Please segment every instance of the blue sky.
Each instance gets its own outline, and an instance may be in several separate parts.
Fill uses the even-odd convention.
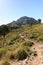
[[[13,21],[14,20],[16,20],[21,17],[24,16],[32,17],[36,19],[41,18],[43,21],[43,0],[0,0],[0,26],[2,24],[6,24]]]

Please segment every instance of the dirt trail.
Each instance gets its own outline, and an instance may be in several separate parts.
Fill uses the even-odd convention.
[[[12,62],[11,61],[11,65],[43,65],[43,42],[41,43],[42,42],[38,42],[34,40],[28,39],[34,43],[34,46],[33,44],[32,48],[34,51],[34,47],[37,52],[37,56],[36,57],[32,56],[31,56],[27,62],[27,64],[24,59],[24,61]],[[25,40],[28,40],[26,37]]]
[[[37,52],[37,57],[32,57],[31,55],[29,62],[28,60],[28,64],[26,65],[43,65],[43,42],[38,42],[34,40],[29,39],[29,40],[33,42],[34,44],[32,47],[33,51],[34,49],[34,47]],[[28,40],[28,39],[24,39],[27,40]],[[31,60],[31,61],[30,62],[30,60]]]
[[[33,57],[33,60],[32,57],[30,59],[32,59],[32,61],[29,60],[29,62],[28,65],[43,65],[43,44],[41,42],[39,43],[39,42],[35,42],[35,41],[33,41],[36,44],[32,47],[33,50],[35,48],[36,51],[37,51],[37,57]],[[31,40],[32,41],[32,40]]]

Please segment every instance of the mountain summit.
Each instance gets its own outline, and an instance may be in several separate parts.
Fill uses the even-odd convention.
[[[28,25],[31,23],[36,24],[38,23],[38,21],[31,17],[23,16],[24,17],[20,17],[17,21],[14,21],[8,24],[8,25],[12,26],[10,27],[17,26]]]

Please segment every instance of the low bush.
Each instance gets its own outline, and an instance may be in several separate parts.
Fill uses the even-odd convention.
[[[14,56],[15,55],[11,54],[9,59],[12,60],[14,60]]]
[[[7,45],[13,45],[13,43],[11,42]]]
[[[27,58],[26,57],[29,55],[23,50],[21,50],[17,52],[15,58],[19,60],[23,60]]]
[[[36,51],[30,51],[29,54],[34,56],[38,56],[37,55]]]
[[[23,45],[28,46],[30,46],[31,47],[34,43],[30,41],[25,41],[23,44]]]
[[[4,65],[9,65],[11,64],[7,61],[5,61],[1,64]]]
[[[39,36],[38,36],[37,40],[39,41],[43,41],[43,35]]]
[[[11,41],[15,41],[15,40],[19,39],[19,36],[14,37]]]
[[[33,38],[37,39],[35,38],[37,38],[37,34],[34,34],[34,33],[30,35],[31,40]]]
[[[6,50],[2,48],[1,50],[0,48],[0,59],[4,54],[5,56]]]

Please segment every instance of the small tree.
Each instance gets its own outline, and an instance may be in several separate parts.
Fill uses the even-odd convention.
[[[1,28],[1,33],[3,36],[4,38],[6,34],[9,33],[9,29],[7,25],[2,25]]]
[[[41,19],[38,19],[38,23],[41,23]]]
[[[4,38],[5,41],[5,35],[9,33],[9,29],[7,25],[3,25],[1,26],[0,27],[0,36],[1,34]],[[3,44],[4,44],[4,43],[3,42]]]

